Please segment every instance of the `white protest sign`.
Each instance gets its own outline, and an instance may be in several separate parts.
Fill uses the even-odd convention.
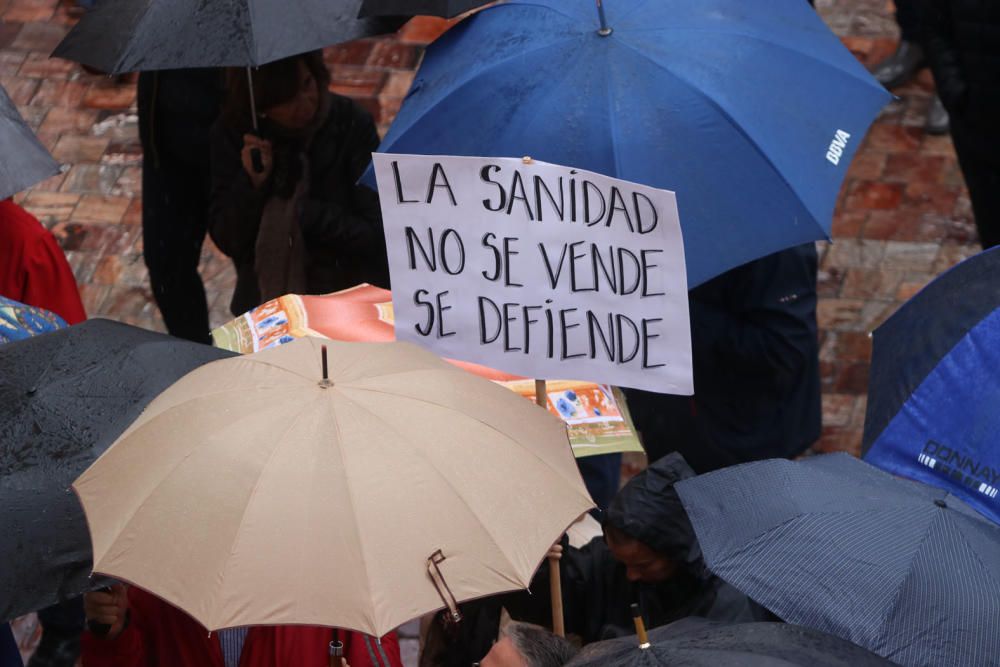
[[[576,379],[684,395],[693,393],[690,331],[683,243],[674,193],[567,167],[518,159],[374,154],[374,166],[378,182],[390,268],[397,339],[412,341],[442,356],[478,363],[528,377]]]

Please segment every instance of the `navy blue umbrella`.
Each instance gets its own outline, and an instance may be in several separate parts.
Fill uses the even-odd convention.
[[[484,10],[453,28],[430,46],[401,110],[379,150],[383,152],[535,158],[676,191],[684,237],[689,284],[693,286],[742,263],[829,235],[835,201],[846,169],[874,117],[890,98],[803,0],[604,0],[602,12],[593,0],[511,0]],[[370,169],[363,182],[375,184]]]
[[[892,473],[936,485],[964,498],[969,504],[994,521],[1000,523],[1000,249],[992,249],[963,262],[931,283],[874,332],[872,362],[863,445],[865,460]]]
[[[940,489],[894,476],[843,453],[795,461],[779,459],[742,464],[680,482],[676,487],[695,530],[709,569],[784,620],[839,636],[904,666],[951,667],[998,664],[1000,657],[1000,529],[958,498]]]

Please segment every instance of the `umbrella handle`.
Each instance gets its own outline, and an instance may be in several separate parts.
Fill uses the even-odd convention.
[[[462,617],[457,605],[457,600],[448,586],[439,568],[439,564],[447,560],[440,549],[432,554],[427,560],[428,566],[428,573],[438,593],[448,610],[453,623],[461,621]]]
[[[253,170],[258,174],[263,173],[264,169],[261,152],[259,148],[253,147],[250,153]]]
[[[251,114],[253,131],[256,136],[258,133],[258,126],[255,97],[251,66],[246,68],[247,76],[248,92]],[[259,148],[252,148],[250,153],[253,170],[258,174],[263,173],[264,169],[261,152]]]
[[[109,633],[111,629],[111,624],[101,623],[91,619],[87,619],[87,628],[94,636],[103,637]],[[112,589],[108,585],[97,589],[100,592],[111,593]]]
[[[111,624],[101,623],[88,619],[87,622],[87,628],[90,633],[98,637],[104,637],[111,631]]]

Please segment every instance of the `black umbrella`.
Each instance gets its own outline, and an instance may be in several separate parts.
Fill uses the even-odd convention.
[[[676,487],[694,527],[709,569],[784,620],[835,634],[903,665],[953,666],[998,664],[1000,653],[1000,528],[945,490],[895,477],[846,454],[832,454],[799,461],[769,460],[735,466],[681,482]]]
[[[418,15],[436,16],[447,18],[451,18],[463,13],[489,4],[492,0],[363,0],[359,17]]]
[[[329,45],[396,30],[403,21],[397,17],[357,19],[362,0],[227,0],[101,0],[94,9],[88,11],[51,55],[82,63],[108,73],[186,68],[256,66]]]
[[[399,17],[358,18],[361,0],[298,0],[292,4],[284,0],[234,0],[225,2],[204,0],[101,0],[94,9],[88,11],[57,47],[51,56],[72,60],[110,74],[132,71],[214,67],[246,67],[250,85],[250,110],[254,133],[258,128],[251,68],[333,44],[397,30],[406,19]],[[258,148],[252,151],[255,170],[263,171]]]
[[[0,200],[5,199],[59,172],[59,165],[37,139],[32,131],[22,118],[15,105],[1,85],[0,88],[0,157]]]
[[[790,624],[770,623],[723,624],[690,617],[648,632],[648,643],[642,642],[634,636],[600,642],[586,646],[566,667],[645,667],[682,665],[689,667],[882,667],[894,664],[850,642],[816,630]]]
[[[63,330],[0,346],[0,505],[3,509],[0,525],[0,622],[86,591],[91,570],[91,543],[83,513],[76,496],[68,489],[72,481],[114,441],[154,397],[187,372],[210,361],[234,355],[229,352],[98,318]]]

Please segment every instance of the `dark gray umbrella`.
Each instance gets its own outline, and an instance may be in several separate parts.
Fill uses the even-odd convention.
[[[1000,527],[988,521],[960,499],[934,487],[894,477],[846,454],[833,454],[800,461],[770,460],[735,466],[679,483],[676,487],[694,527],[710,570],[783,619],[842,637],[903,665],[955,666],[1000,664]]]
[[[698,618],[687,618],[650,631],[648,646],[643,649],[635,635],[587,645],[566,667],[652,667],[656,666],[717,667],[891,667],[893,663],[843,639],[812,629],[789,624],[771,623],[722,624]]]
[[[422,15],[450,18],[471,10],[490,4],[491,0],[363,0],[359,17]]]
[[[179,68],[256,66],[333,44],[396,30],[403,22],[397,18],[358,18],[361,0],[188,0],[101,0],[94,9],[88,11],[51,55],[82,63],[108,73]]]
[[[105,320],[97,319],[44,335],[0,346],[0,508],[0,622],[86,591],[91,570],[91,545],[83,512],[75,495],[69,489],[71,482],[115,440],[153,398],[187,372],[209,361],[234,355],[229,352]]]
[[[0,157],[0,200],[5,199],[59,172],[59,165],[37,139],[31,129],[22,118],[15,105],[1,85],[0,88]]]

